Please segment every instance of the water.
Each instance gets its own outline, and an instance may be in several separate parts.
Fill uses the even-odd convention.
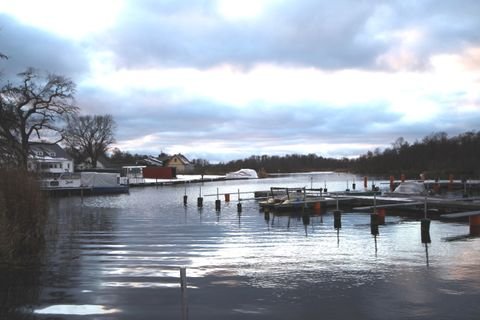
[[[186,297],[189,319],[439,319],[479,319],[480,275],[479,238],[459,237],[457,241],[446,241],[447,238],[468,234],[468,225],[461,223],[448,223],[432,220],[431,233],[432,242],[427,248],[421,243],[419,222],[396,216],[387,216],[385,226],[380,226],[380,234],[376,239],[370,234],[369,214],[344,212],[340,232],[333,228],[332,212],[311,217],[309,225],[305,226],[300,216],[290,215],[264,217],[254,200],[244,201],[242,214],[237,214],[236,195],[229,204],[222,202],[221,212],[214,211],[214,197],[205,197],[203,210],[196,207],[200,184],[185,186],[150,187],[131,189],[130,195],[121,195],[84,198],[61,198],[52,200],[52,232],[45,261],[41,266],[1,270],[0,285],[1,309],[7,319],[182,319],[182,297],[179,281],[179,266],[186,266],[188,286]],[[360,177],[334,173],[296,175],[269,179],[207,183],[202,186],[202,195],[228,192],[266,190],[271,186],[308,187],[327,187],[332,191],[345,189],[355,178],[358,190],[363,182]],[[189,198],[188,207],[182,205],[185,189]],[[245,199],[252,195],[240,194]]]

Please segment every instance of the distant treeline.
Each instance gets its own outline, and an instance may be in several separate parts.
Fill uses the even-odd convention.
[[[233,161],[207,166],[206,171],[213,173],[222,173],[237,170],[243,168],[251,168],[258,171],[263,170],[269,173],[275,173],[317,171],[349,171],[364,174],[389,176],[393,175],[397,177],[401,174],[405,174],[409,178],[418,178],[420,173],[426,174],[427,178],[433,178],[447,179],[451,173],[457,178],[480,178],[480,131],[476,132],[468,132],[449,138],[445,132],[434,133],[412,144],[400,137],[393,143],[391,147],[384,150],[377,149],[355,159],[336,159],[320,157],[315,154],[301,155],[296,154],[283,156],[252,156],[246,159]]]

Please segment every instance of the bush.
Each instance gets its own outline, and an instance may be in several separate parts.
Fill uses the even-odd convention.
[[[0,169],[0,261],[11,263],[35,260],[43,252],[45,245],[45,228],[48,212],[48,202],[44,194],[40,191],[38,183],[34,175],[23,170],[19,169]]]

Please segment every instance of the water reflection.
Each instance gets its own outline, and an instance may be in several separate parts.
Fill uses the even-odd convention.
[[[117,309],[109,309],[104,306],[96,305],[54,305],[44,308],[35,310],[34,313],[38,314],[57,315],[80,315],[78,316],[92,315],[111,314],[121,312]]]
[[[388,216],[388,222],[372,237],[371,215],[344,211],[341,216],[341,228],[335,228],[335,216],[332,211],[280,214],[259,211],[256,201],[243,201],[240,213],[235,202],[223,203],[220,211],[215,210],[214,198],[205,198],[202,209],[191,203],[184,207],[182,201],[186,186],[167,186],[155,188],[132,189],[129,195],[84,198],[83,205],[78,198],[59,199],[52,209],[58,224],[55,242],[51,240],[47,261],[40,271],[29,270],[33,285],[37,290],[32,299],[25,299],[16,304],[8,300],[2,308],[34,305],[36,310],[59,305],[78,306],[94,306],[103,310],[117,310],[113,317],[128,319],[179,318],[181,307],[179,299],[179,266],[187,266],[189,297],[189,314],[196,319],[224,319],[252,315],[267,319],[286,319],[298,317],[315,320],[320,313],[330,319],[354,318],[359,319],[386,318],[402,319],[452,314],[443,300],[454,292],[472,292],[469,297],[462,296],[454,302],[470,312],[469,302],[480,297],[480,257],[475,255],[480,239],[475,238],[464,241],[441,241],[444,237],[462,234],[467,226],[463,224],[447,224],[432,220],[430,230],[431,242],[427,248],[422,244],[418,221],[404,219],[398,216]],[[274,179],[218,183],[221,192],[230,192],[268,189],[269,185],[292,186],[305,185],[303,178],[282,177],[281,183]],[[327,187],[333,191],[336,187],[334,177],[344,177],[335,173],[313,178],[312,183],[322,185],[327,179]],[[198,186],[187,186],[187,194],[190,200],[198,196]],[[217,185],[205,184],[202,189],[203,194],[215,193]],[[19,277],[10,270],[1,275]],[[338,182],[338,188],[344,188],[346,179]],[[426,268],[426,248],[430,268]],[[68,320],[70,313],[60,317]],[[306,181],[310,185],[310,176],[306,175]],[[3,282],[0,286],[5,294]]]
[[[18,319],[22,309],[26,309],[29,306],[38,304],[40,299],[41,291],[40,271],[41,267],[39,264],[24,266],[11,266],[0,264],[0,319]]]

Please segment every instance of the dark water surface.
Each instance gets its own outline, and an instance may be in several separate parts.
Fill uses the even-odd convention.
[[[214,212],[214,197],[206,197],[201,212],[195,207],[200,185],[193,184],[186,187],[190,205],[183,207],[184,186],[149,187],[131,189],[131,194],[85,198],[83,202],[77,197],[52,199],[52,233],[45,262],[37,267],[1,269],[0,290],[2,314],[7,319],[182,319],[182,297],[179,282],[179,266],[186,266],[188,280],[187,299],[188,319],[480,319],[480,238],[466,238],[446,242],[446,238],[468,234],[468,224],[432,221],[431,232],[432,243],[428,247],[428,267],[426,247],[421,243],[419,221],[388,215],[376,242],[370,232],[369,214],[344,212],[340,233],[334,229],[332,212],[311,217],[309,225],[305,226],[300,216],[271,216],[267,221],[255,201],[244,201],[241,215],[237,214],[236,196],[227,204],[222,201],[221,213]],[[201,194],[231,192],[267,189],[271,186],[323,187],[326,182],[329,190],[344,190],[350,175],[318,174],[249,181],[214,182],[203,185]]]

